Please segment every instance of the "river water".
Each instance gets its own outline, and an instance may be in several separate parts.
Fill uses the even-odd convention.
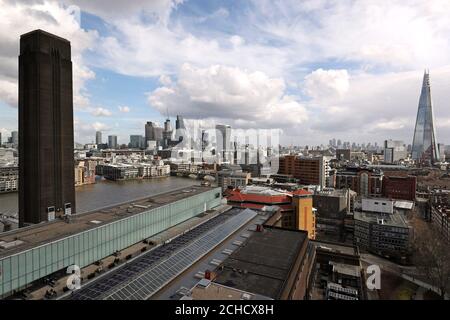
[[[81,213],[90,211],[105,207],[114,205],[144,197],[170,191],[174,189],[186,187],[199,183],[199,181],[187,178],[175,177],[170,177],[137,180],[117,181],[111,181],[99,178],[96,184],[86,185],[80,186],[75,188],[76,192],[76,201],[77,213]],[[0,213],[5,213],[8,215],[18,210],[18,192],[13,193],[0,194]]]

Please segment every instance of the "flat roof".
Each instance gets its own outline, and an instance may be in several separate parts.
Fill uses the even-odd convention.
[[[307,232],[294,230],[290,230],[265,226],[263,232],[255,232],[245,243],[245,245],[233,252],[230,257],[223,262],[222,267],[215,271],[218,273],[214,281],[225,286],[248,292],[265,296],[276,299],[280,297],[287,279],[302,247],[307,239]]]
[[[208,282],[200,283],[203,281],[199,281],[195,287],[191,291],[190,297],[194,300],[239,300],[243,299],[252,300],[273,300],[265,296],[243,291],[238,289],[226,286],[213,282]]]
[[[333,266],[333,271],[337,272],[338,273],[359,278],[361,277],[360,270],[361,272],[361,268],[358,266],[341,263],[340,263],[333,261],[328,262]]]
[[[360,212],[356,211],[354,213],[354,219],[362,221],[369,223],[373,223],[377,224],[383,218],[383,225],[392,226],[403,228],[407,228],[409,226],[404,217],[403,214],[394,209],[394,213],[386,213],[368,212],[364,211]]]
[[[350,255],[356,255],[356,249],[354,246],[338,243],[334,243],[314,240],[309,243],[313,244],[316,248],[319,248],[323,250],[336,253],[340,253]]]
[[[396,200],[394,203],[394,207],[399,208],[397,209],[402,209],[411,210],[413,207],[414,203],[413,201],[401,200]]]
[[[41,29],[38,29],[31,31],[21,35],[20,37],[22,38],[22,37],[24,38],[32,35],[38,33],[38,34],[42,34],[48,37],[58,39],[65,42],[70,43],[70,41],[66,39],[56,35],[48,32]]]
[[[4,233],[0,233],[0,241],[11,242],[19,239],[25,243],[8,249],[0,249],[0,258],[6,257],[16,253],[75,234],[102,226],[115,221],[141,213],[150,209],[154,209],[175,201],[181,200],[216,188],[214,187],[196,185],[187,187],[180,188],[159,194],[146,196],[147,197],[127,202],[122,204],[85,213],[77,214],[70,216],[70,223],[60,219],[10,231]]]

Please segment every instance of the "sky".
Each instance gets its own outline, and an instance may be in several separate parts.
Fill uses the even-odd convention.
[[[17,78],[20,35],[35,29],[42,29],[68,39],[72,46],[74,102],[75,142],[88,143],[95,140],[95,130],[102,130],[105,142],[107,135],[117,134],[119,143],[128,143],[130,134],[144,134],[144,125],[148,120],[162,124],[168,113],[173,119],[178,113],[186,118],[226,124],[243,129],[282,129],[282,145],[325,145],[332,138],[355,142],[381,142],[386,139],[402,140],[407,144],[411,144],[424,69],[429,69],[438,143],[450,144],[450,1],[446,0],[352,0],[287,0],[211,1],[171,0],[78,0],[47,1],[37,0],[0,0],[0,129],[4,138],[18,128],[18,95]]]

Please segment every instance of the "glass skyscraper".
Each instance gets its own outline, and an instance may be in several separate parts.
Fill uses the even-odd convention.
[[[425,71],[423,79],[423,83],[419,102],[412,149],[412,158],[421,164],[430,165],[439,160],[439,152],[436,138],[432,103],[431,96],[429,71]]]

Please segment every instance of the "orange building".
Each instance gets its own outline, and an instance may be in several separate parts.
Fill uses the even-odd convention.
[[[312,206],[312,193],[305,190],[297,190],[293,192],[281,191],[274,190],[266,187],[257,187],[251,186],[242,190],[236,189],[228,192],[226,196],[228,204],[233,206],[253,209],[262,210],[266,207],[277,206],[278,210],[265,224],[296,230],[303,230],[308,232],[309,239],[315,239],[316,234],[315,227],[316,220],[314,210]]]
[[[295,222],[295,229],[307,231],[309,239],[315,239],[316,233],[316,224],[315,213],[312,206],[313,202],[312,195],[310,192],[303,190],[298,190],[293,192],[292,199],[292,205],[294,210]]]

